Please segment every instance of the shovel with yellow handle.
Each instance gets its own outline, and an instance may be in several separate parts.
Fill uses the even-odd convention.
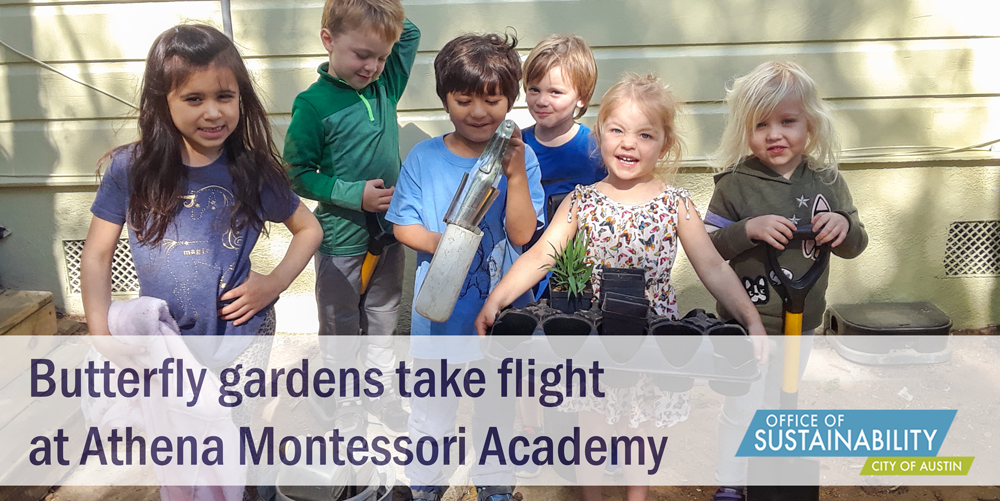
[[[802,330],[802,319],[806,298],[811,288],[822,275],[829,262],[829,246],[816,246],[813,265],[800,278],[793,280],[785,274],[778,260],[780,250],[767,245],[767,266],[772,283],[776,280],[781,284],[774,287],[783,301],[784,337],[784,350],[780,406],[782,410],[798,409],[798,392],[800,351]],[[747,501],[819,501],[819,461],[791,457],[763,457],[748,459],[748,475],[751,482],[747,489]],[[816,233],[809,224],[798,226],[786,248],[797,252],[801,246],[794,243],[816,240]],[[753,485],[768,482],[761,479],[781,479],[794,478],[797,485]],[[786,483],[779,480],[773,483]]]
[[[379,259],[382,253],[386,247],[396,242],[395,237],[383,228],[376,213],[365,211],[366,224],[369,234],[369,243],[366,255],[361,268],[361,285],[360,294],[365,294],[370,283]]]

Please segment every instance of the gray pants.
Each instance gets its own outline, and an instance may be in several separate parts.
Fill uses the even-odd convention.
[[[371,281],[365,294],[361,295],[361,269],[365,255],[344,257],[323,255],[317,252],[315,256],[316,283],[315,290],[319,316],[319,336],[335,336],[336,339],[320,339],[323,362],[329,367],[353,367],[360,363],[366,369],[376,368],[382,372],[383,378],[378,378],[388,389],[395,360],[391,335],[395,332],[401,295],[405,259],[403,245],[396,243],[385,248],[377,264]],[[367,339],[363,347],[360,335],[365,335]]]
[[[751,384],[750,391],[745,395],[737,397],[725,397],[721,412],[718,417],[718,460],[716,478],[719,485],[732,486],[746,485],[748,457],[734,457],[757,409],[773,410],[779,408],[780,393],[783,376],[784,344],[772,341],[768,365],[760,367],[762,377]],[[812,331],[806,331],[801,337],[799,368],[799,381],[804,373],[811,352],[814,336]]]

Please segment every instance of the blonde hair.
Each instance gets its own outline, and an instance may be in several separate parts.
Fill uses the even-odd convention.
[[[829,106],[817,95],[814,82],[800,65],[792,62],[764,62],[749,73],[734,80],[732,88],[727,90],[725,101],[729,109],[719,147],[711,157],[711,164],[718,168],[735,168],[743,159],[752,154],[748,145],[756,124],[766,118],[783,99],[790,98],[798,99],[806,118],[808,138],[804,153],[808,156],[808,167],[816,172],[837,171],[840,150],[839,139],[833,127]]]
[[[576,111],[573,119],[578,119],[585,114],[595,90],[598,73],[597,66],[591,49],[581,37],[574,35],[550,35],[542,40],[532,49],[524,63],[524,88],[527,93],[529,84],[540,81],[554,67],[561,67],[564,77],[570,80],[583,106]]]
[[[625,72],[619,81],[610,87],[601,100],[595,128],[593,133],[600,152],[602,132],[606,122],[615,107],[627,104],[633,104],[648,118],[654,127],[659,127],[664,133],[664,147],[666,151],[664,158],[659,161],[654,169],[654,176],[666,183],[677,172],[682,155],[683,142],[678,132],[675,120],[681,104],[660,78],[652,74],[640,74]]]
[[[385,41],[394,42],[398,40],[402,32],[405,17],[404,10],[399,0],[325,0],[321,21],[321,26],[335,36],[351,30],[367,28],[377,31]]]

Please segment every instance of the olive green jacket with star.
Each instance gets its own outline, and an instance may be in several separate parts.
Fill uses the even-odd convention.
[[[332,256],[353,256],[365,254],[368,246],[369,235],[362,207],[362,194],[367,180],[382,179],[387,188],[395,185],[401,165],[397,116],[397,105],[409,78],[419,44],[420,30],[406,19],[400,39],[393,47],[380,77],[359,91],[328,72],[329,63],[322,63],[318,69],[319,79],[293,101],[291,120],[285,138],[283,153],[293,190],[301,197],[320,202],[314,212],[325,232],[319,252]],[[385,223],[382,212],[379,216],[383,228],[391,232],[391,224]]]
[[[782,300],[775,290],[767,271],[766,244],[751,240],[746,234],[746,223],[751,218],[773,214],[783,216],[800,225],[808,224],[814,215],[826,211],[836,212],[848,218],[850,226],[845,240],[831,251],[834,255],[850,259],[860,254],[867,246],[868,236],[843,177],[837,172],[818,173],[808,168],[806,157],[787,180],[753,157],[749,157],[735,168],[715,176],[715,190],[705,217],[705,224],[718,251],[730,264],[757,308],[768,334],[782,334],[783,317]],[[826,305],[825,296],[829,273],[829,266],[812,288],[807,297],[802,322],[803,331],[820,326]],[[797,280],[814,263],[806,244],[797,244],[780,254],[779,264]],[[728,320],[733,317],[719,304],[719,315]]]

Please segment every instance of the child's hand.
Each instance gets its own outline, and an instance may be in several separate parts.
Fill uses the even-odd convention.
[[[273,302],[284,289],[279,279],[270,275],[262,275],[251,270],[245,282],[222,295],[220,299],[224,301],[234,300],[218,311],[219,316],[228,321],[233,321],[234,326],[242,324],[248,321],[258,312]]]
[[[750,239],[758,241],[764,242],[780,250],[784,250],[784,245],[787,244],[792,237],[796,227],[791,221],[784,217],[776,215],[767,215],[753,218],[748,221],[745,226],[747,235]]]
[[[817,246],[830,242],[830,248],[836,247],[843,242],[847,235],[850,225],[848,219],[841,214],[834,212],[822,212],[812,217],[813,231],[817,233],[816,242]]]
[[[89,337],[94,347],[107,359],[120,369],[130,368],[134,369],[143,367],[131,357],[145,354],[147,351],[144,347],[132,345],[124,343],[110,335],[104,335],[94,334]]]
[[[362,198],[362,210],[370,212],[384,212],[388,210],[395,187],[385,188],[383,179],[374,179],[366,182]]]
[[[499,308],[494,304],[487,300],[475,321],[475,327],[479,336],[485,336],[488,328],[494,324]]]
[[[519,128],[515,126],[509,143],[505,151],[503,159],[501,164],[505,175],[508,179],[518,176],[526,176],[525,153],[525,143],[523,142],[521,133]]]

